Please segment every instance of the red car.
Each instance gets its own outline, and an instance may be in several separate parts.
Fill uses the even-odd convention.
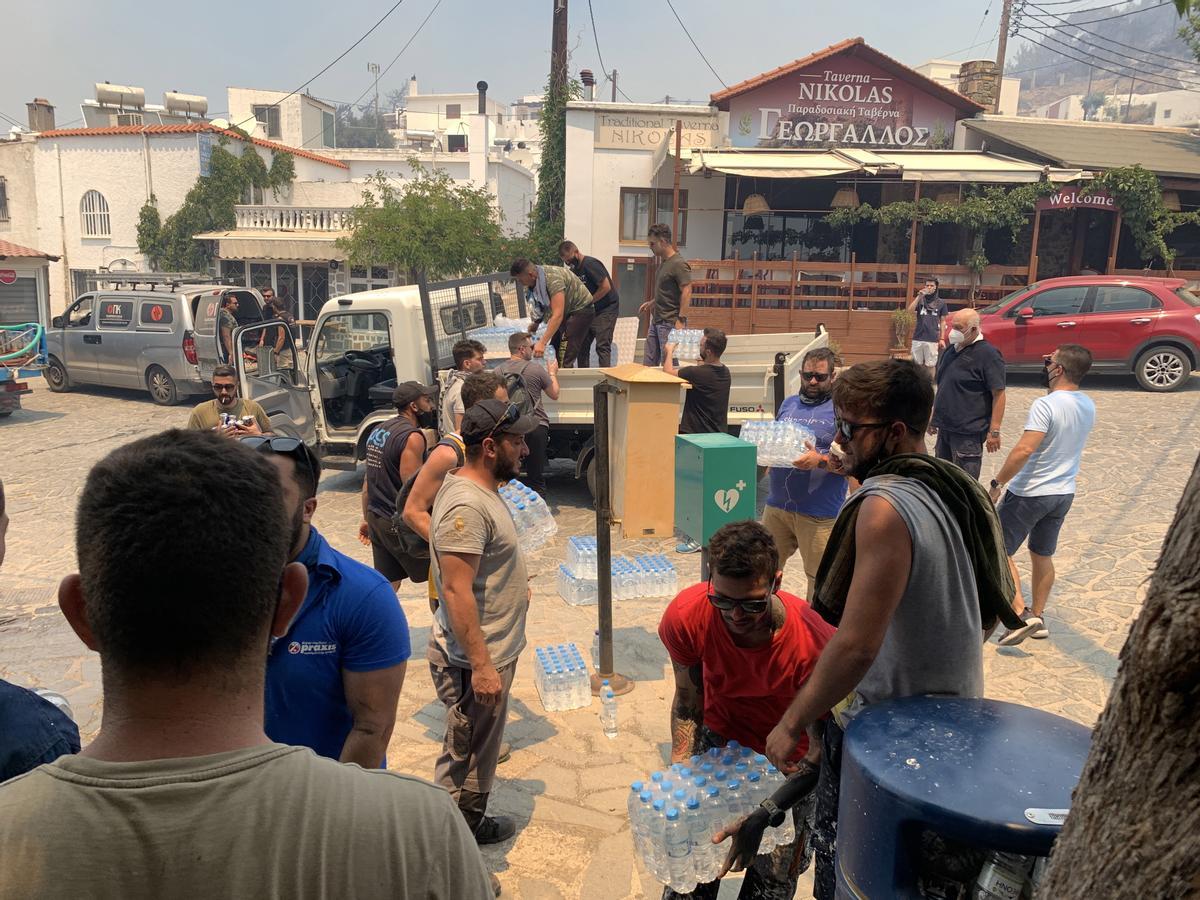
[[[1035,371],[1041,369],[1044,357],[1062,343],[1076,343],[1088,348],[1094,356],[1093,373],[1133,373],[1142,389],[1157,392],[1176,391],[1186,383],[1192,371],[1200,367],[1200,297],[1188,290],[1183,279],[1111,276],[1078,276],[1048,279],[1020,289],[996,303],[980,310],[981,328],[987,339],[1002,352],[1010,371]]]

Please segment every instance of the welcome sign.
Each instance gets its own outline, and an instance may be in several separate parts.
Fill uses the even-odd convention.
[[[845,54],[826,58],[808,67],[777,78],[729,99],[731,144],[743,147],[815,147],[916,148],[948,146],[959,111],[941,97],[922,89],[918,81],[911,81],[855,55]]]
[[[1036,209],[1043,212],[1064,209],[1088,208],[1114,212],[1119,211],[1115,198],[1105,191],[1101,190],[1086,194],[1081,193],[1078,189],[1073,188],[1061,190],[1054,194],[1039,199],[1036,203]]]

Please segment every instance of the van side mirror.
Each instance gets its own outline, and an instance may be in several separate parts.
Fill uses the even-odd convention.
[[[55,328],[61,328],[65,327],[65,324],[63,316],[59,315],[55,316],[51,319],[51,326]]]
[[[1029,320],[1034,318],[1035,314],[1034,310],[1030,305],[1019,310],[1017,314],[1018,318],[1022,320]]]

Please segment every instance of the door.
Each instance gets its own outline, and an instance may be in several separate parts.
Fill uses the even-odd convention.
[[[133,330],[135,299],[129,296],[107,295],[98,295],[98,309],[96,317],[95,353],[97,381],[101,384],[118,387],[135,388],[144,387],[140,368],[140,342],[144,339]]]
[[[1044,356],[1051,354],[1061,343],[1079,343],[1079,327],[1083,317],[1081,312],[1092,288],[1087,285],[1048,288],[1030,295],[1007,314],[1016,315],[1014,321],[1013,356],[1007,360],[1011,364],[1040,365]],[[1032,315],[1021,315],[1021,310],[1032,310]]]
[[[640,257],[627,256],[613,258],[612,273],[614,284],[620,295],[619,317],[639,317],[639,306],[653,298],[653,277],[652,268],[656,261],[654,257]],[[640,337],[645,335],[645,319],[640,317],[638,333]]]
[[[63,328],[59,330],[60,346],[56,349],[62,354],[61,359],[72,381],[77,382],[95,383],[97,379],[97,367],[96,352],[100,338],[96,333],[94,310],[96,299],[94,295],[86,294],[78,299],[61,317]],[[51,353],[55,352],[56,348],[51,346]]]
[[[197,355],[201,377],[205,381],[211,381],[214,368],[218,365],[233,362],[226,358],[225,350],[221,344],[219,322],[223,298],[228,295],[234,295],[239,301],[235,319],[241,327],[263,322],[261,295],[255,290],[230,288],[207,291],[189,298],[192,309]]]
[[[1124,362],[1130,357],[1134,349],[1150,335],[1162,313],[1162,302],[1150,292],[1141,288],[1125,285],[1100,285],[1095,288],[1093,299],[1088,309],[1079,319],[1077,342],[1089,348],[1096,362]]]
[[[310,445],[316,440],[312,405],[308,385],[301,372],[293,338],[288,328],[280,323],[260,323],[235,329],[233,336],[235,345],[244,348],[234,361],[243,397],[254,400],[262,406],[270,419],[274,433],[300,438]]]

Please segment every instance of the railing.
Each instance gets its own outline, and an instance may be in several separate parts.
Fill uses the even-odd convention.
[[[236,229],[243,230],[308,231],[332,232],[350,230],[350,210],[346,208],[308,207],[278,207],[235,205]]]

